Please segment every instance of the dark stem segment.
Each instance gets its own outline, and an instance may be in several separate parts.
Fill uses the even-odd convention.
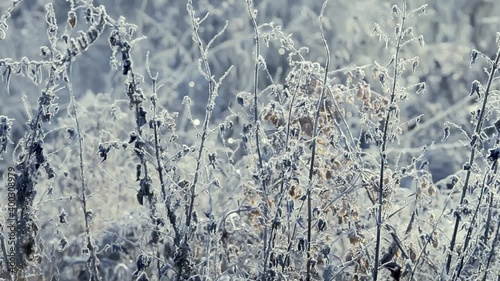
[[[327,85],[327,79],[330,62],[330,54],[329,50],[328,45],[325,38],[322,21],[325,8],[327,4],[327,0],[325,1],[322,6],[321,12],[319,17],[321,34],[322,41],[325,49],[327,60],[325,65],[323,81],[322,82],[322,89],[320,97],[317,104],[315,115],[314,126],[312,140],[312,144],[311,159],[309,171],[309,184],[307,192],[307,211],[308,217],[307,240],[307,276],[306,280],[310,281],[311,277],[311,267],[312,263],[311,256],[312,228],[312,181],[314,173],[314,167],[315,157],[318,129],[318,123],[321,107],[323,103],[324,98]]]
[[[494,238],[490,247],[490,251],[488,257],[485,269],[484,271],[485,271],[482,281],[486,281],[487,279],[488,274],[491,262],[492,261],[495,254],[496,246],[500,239],[500,220],[498,220],[497,224],[496,233]],[[499,279],[500,277],[500,276],[498,277]]]
[[[484,175],[480,194],[477,205],[474,212],[473,216],[470,221],[462,251],[462,255],[454,273],[452,280],[456,280],[460,275],[463,268],[468,246],[471,241],[472,237],[472,232],[476,223],[478,216],[481,203],[486,192],[487,184],[487,180],[492,178],[487,171],[485,175]],[[493,170],[496,165],[496,161],[491,164],[491,170]]]
[[[260,128],[258,118],[259,115],[258,110],[258,74],[260,55],[260,40],[258,28],[254,13],[253,4],[251,0],[247,0],[247,8],[254,31],[254,40],[256,49],[255,54],[254,77],[253,93],[254,99],[254,118],[255,134],[256,148],[258,156],[258,174],[264,173],[263,168],[263,161],[261,153],[259,134]],[[267,263],[270,253],[268,245],[268,205],[269,203],[266,183],[266,179],[262,179],[261,184],[263,204],[264,232],[263,230],[263,252],[264,256],[263,263],[263,270],[261,280],[265,281],[267,278]]]

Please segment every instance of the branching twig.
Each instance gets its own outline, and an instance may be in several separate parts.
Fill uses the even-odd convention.
[[[70,95],[71,100],[72,116],[75,122],[79,148],[78,152],[79,156],[81,191],[82,192],[81,196],[82,210],[84,215],[85,221],[85,233],[87,245],[86,245],[90,253],[90,256],[87,262],[87,266],[89,270],[90,276],[90,281],[97,281],[101,280],[98,269],[98,259],[96,253],[95,247],[92,241],[90,220],[92,219],[92,215],[87,206],[87,188],[83,156],[84,152],[84,139],[83,134],[78,117],[78,112],[75,99],[72,82],[72,78],[69,78],[67,83]],[[71,63],[68,66],[69,71],[68,71],[71,77]]]
[[[254,113],[255,139],[258,158],[258,174],[266,173],[263,169],[263,161],[261,153],[259,134],[260,128],[258,105],[258,74],[260,63],[260,38],[259,31],[255,16],[255,11],[253,7],[253,0],[246,0],[247,4],[247,8],[254,32],[255,54],[254,75],[253,94],[254,102],[253,109]],[[261,179],[261,183],[263,204],[263,217],[264,221],[263,240],[263,252],[264,256],[263,263],[262,281],[267,281],[267,261],[269,256],[268,241],[268,214],[269,208],[268,193],[265,176]]]
[[[394,106],[396,95],[396,90],[398,78],[399,58],[402,40],[403,38],[403,33],[401,30],[397,35],[397,41],[395,47],[393,80],[390,97],[389,107],[386,114],[383,126],[383,135],[380,150],[380,170],[378,192],[378,208],[376,225],[377,223],[376,239],[375,256],[373,272],[373,280],[377,281],[380,255],[381,233],[382,223],[383,202],[384,180],[384,175],[387,155],[386,153],[388,138],[390,119],[394,112],[391,108]],[[401,17],[400,29],[405,31],[406,11],[406,0],[403,0],[403,13]]]
[[[479,139],[478,139],[481,132],[482,127],[485,115],[485,111],[488,100],[490,93],[491,85],[495,75],[498,65],[500,58],[500,48],[497,52],[496,57],[493,63],[489,72],[489,77],[486,89],[484,94],[482,106],[479,115],[471,142],[471,151],[468,163],[466,163],[464,167],[467,170],[465,180],[460,199],[459,206],[463,205],[469,185],[470,179],[472,172],[472,167],[474,163],[476,152],[476,145],[478,145]],[[461,219],[461,215],[457,211],[455,214],[455,223],[453,233],[451,239],[445,268],[446,270],[446,274],[449,274],[451,264],[452,256],[456,242],[456,239]]]
[[[190,232],[192,218],[196,193],[196,186],[199,180],[202,157],[206,140],[207,140],[209,132],[209,122],[213,112],[215,104],[215,100],[218,94],[218,88],[220,87],[221,83],[227,76],[232,68],[232,66],[223,74],[219,81],[215,81],[208,60],[208,48],[216,38],[220,36],[225,30],[227,26],[227,22],[223,29],[205,46],[199,34],[199,25],[202,20],[196,19],[194,9],[192,5],[192,0],[189,0],[187,6],[188,13],[189,13],[193,30],[194,40],[197,44],[200,52],[202,67],[200,66],[203,75],[208,83],[208,97],[204,120],[202,127],[201,140],[197,155],[195,172],[193,182],[190,188],[189,204],[187,208],[186,216],[186,225],[187,229],[184,238],[182,249],[182,261],[185,261],[187,252],[186,254]],[[177,278],[182,278],[183,273],[190,274],[185,272],[181,265],[180,272]],[[182,265],[185,262],[181,262]]]

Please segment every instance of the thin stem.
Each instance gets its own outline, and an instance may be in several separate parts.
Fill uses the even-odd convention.
[[[258,167],[259,173],[263,172],[263,161],[261,153],[259,136],[260,126],[258,118],[259,114],[258,109],[258,75],[260,56],[260,39],[257,22],[256,21],[254,12],[253,3],[251,0],[247,0],[247,8],[254,31],[254,40],[256,48],[255,54],[254,77],[253,91],[254,103],[254,116],[255,136],[256,148],[258,156]],[[263,251],[264,255],[263,264],[263,271],[261,279],[265,281],[267,274],[267,261],[269,257],[268,238],[268,193],[265,179],[262,179],[261,183],[262,187],[263,207],[264,228],[263,235]]]
[[[326,39],[324,33],[323,25],[322,21],[324,13],[328,0],[325,0],[322,6],[319,18],[320,25],[321,37],[323,43],[327,58],[324,71],[324,77],[322,83],[322,89],[317,105],[315,115],[313,134],[312,138],[313,142],[312,143],[311,160],[309,170],[309,181],[307,195],[307,209],[308,217],[307,240],[307,276],[306,280],[310,281],[311,275],[311,257],[312,227],[312,190],[315,158],[318,129],[318,122],[322,104],[327,86],[327,78],[329,69],[330,61],[330,53]]]
[[[151,100],[153,107],[153,120],[154,142],[155,156],[157,163],[157,170],[159,177],[161,188],[162,196],[162,200],[165,206],[167,212],[167,216],[174,232],[174,244],[178,247],[180,246],[181,236],[177,226],[175,214],[171,207],[169,200],[167,200],[166,183],[163,173],[164,169],[160,154],[160,148],[159,131],[157,119],[158,117],[157,113],[158,109],[157,98],[157,84],[158,74],[153,77],[148,68],[148,72],[151,80],[152,80],[152,87],[153,97],[152,95]],[[157,263],[158,273],[159,278],[161,278],[161,270],[160,261],[158,258]],[[157,251],[157,257],[159,257],[160,253],[161,252]]]
[[[475,157],[477,141],[482,128],[483,120],[488,99],[490,92],[492,82],[496,71],[498,67],[498,63],[500,59],[500,49],[496,53],[496,58],[493,64],[492,64],[486,89],[484,95],[484,97],[481,109],[471,142],[471,151],[468,163],[468,167],[464,184],[461,195],[460,200],[459,206],[462,206],[468,189],[469,185],[470,178],[472,171],[471,167],[473,166]],[[456,243],[456,239],[458,231],[461,218],[459,213],[455,213],[455,223],[447,257],[446,268],[446,274],[449,274],[451,263],[452,255]]]
[[[492,222],[493,203],[494,193],[488,190],[489,194],[488,207],[488,212],[486,221],[484,227],[484,234],[482,238],[482,242],[485,246],[487,244],[486,243],[489,239],[489,234],[490,226]],[[496,176],[497,175],[498,169],[498,161],[495,161],[493,167],[494,165],[493,172]],[[498,146],[500,142],[500,138],[497,138],[496,145]]]
[[[403,32],[399,31],[398,38],[395,48],[393,80],[391,91],[390,103],[386,115],[383,128],[383,135],[380,154],[381,157],[380,162],[379,189],[378,190],[378,201],[377,222],[376,241],[375,256],[373,272],[373,280],[376,281],[378,276],[378,271],[380,255],[381,233],[382,222],[383,202],[384,179],[384,175],[387,155],[386,152],[390,118],[393,112],[390,108],[394,104],[396,96],[396,89],[398,77],[399,57],[403,36]],[[401,19],[401,30],[404,30],[406,18],[406,0],[403,3],[403,13]]]
[[[485,272],[482,281],[486,281],[487,279],[488,271],[490,267],[491,262],[495,254],[495,247],[500,239],[500,220],[498,220],[497,224],[496,233],[494,238],[490,247],[490,250],[488,258],[486,265]]]
[[[201,159],[204,147],[204,145],[208,135],[208,126],[210,117],[212,112],[209,108],[210,104],[213,100],[214,96],[213,87],[213,80],[208,78],[207,78],[209,95],[208,96],[207,108],[203,124],[200,147],[198,153],[194,178],[190,193],[191,194],[189,206],[186,221],[186,225],[188,228],[191,224],[191,220],[194,204],[194,200],[196,192],[196,185],[198,181],[200,172],[201,163]],[[196,20],[194,16],[194,11],[192,5],[192,1],[190,0],[188,3],[188,9],[192,23],[196,42],[198,45],[201,56],[205,69],[207,77],[213,77],[212,76],[211,71],[206,54],[207,54],[202,41],[198,33],[199,24]]]
[[[70,95],[74,121],[75,121],[78,138],[79,150],[78,149],[79,158],[80,172],[80,176],[82,196],[81,200],[82,206],[82,210],[84,215],[85,221],[85,232],[87,243],[87,247],[91,255],[87,264],[89,270],[90,276],[90,280],[101,280],[97,267],[97,257],[95,249],[92,241],[91,234],[91,230],[90,221],[91,217],[88,211],[87,204],[87,187],[85,173],[83,154],[84,154],[84,140],[83,133],[81,129],[78,117],[78,113],[71,79],[69,79],[68,83],[67,83]],[[68,67],[68,69],[71,69],[71,63]]]
[[[7,253],[5,245],[5,241],[4,236],[1,232],[0,234],[0,244],[4,260],[5,266],[6,266],[6,270],[7,272],[11,272],[10,264]]]
[[[467,249],[472,238],[472,232],[478,216],[480,207],[483,199],[483,197],[487,190],[487,179],[490,179],[492,177],[487,171],[485,175],[484,175],[480,194],[474,213],[470,221],[465,240],[463,245],[462,252],[462,256],[456,269],[452,280],[456,280],[460,275],[464,265],[464,262],[467,251]],[[491,164],[491,170],[493,170],[496,164],[496,161]]]
[[[227,21],[224,28],[205,46],[199,34],[199,27],[200,21],[195,18],[195,12],[192,4],[192,0],[189,0],[187,4],[187,9],[190,16],[193,32],[193,39],[198,46],[200,52],[201,62],[203,65],[204,69],[202,73],[208,83],[208,97],[204,120],[202,127],[201,141],[196,160],[196,167],[193,182],[190,191],[189,204],[186,215],[186,225],[187,231],[184,236],[184,241],[182,246],[183,256],[177,279],[182,278],[183,265],[187,257],[188,243],[189,238],[188,235],[190,231],[196,193],[196,186],[199,180],[201,165],[201,161],[205,146],[205,143],[209,134],[209,122],[212,115],[217,95],[218,88],[221,82],[228,74],[232,67],[230,67],[218,82],[214,81],[208,59],[208,48],[215,39],[223,33],[227,26]]]

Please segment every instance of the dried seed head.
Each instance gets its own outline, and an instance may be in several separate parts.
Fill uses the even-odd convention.
[[[68,12],[68,20],[67,18],[68,24],[72,27],[70,28],[74,28],[75,27],[77,23],[77,20],[76,13],[72,10]]]
[[[352,250],[350,249],[349,249],[345,256],[345,261],[348,262],[353,260],[354,256],[354,254]]]
[[[356,245],[359,241],[360,243],[360,238],[354,230],[350,230],[348,234],[348,238],[350,242],[352,245]]]
[[[463,169],[467,171],[471,169],[471,167],[470,163],[466,163],[463,165]]]
[[[41,46],[40,49],[40,56],[43,58],[48,58],[48,57],[51,53],[50,49],[46,46]]]
[[[372,36],[376,35],[380,35],[380,26],[377,24],[375,24],[374,28],[371,33]]]
[[[434,185],[430,185],[428,189],[428,193],[430,196],[434,196],[436,193],[436,189]]]
[[[319,219],[318,222],[317,227],[318,225],[318,230],[321,232],[325,230],[326,230],[327,224],[325,220],[321,219]]]
[[[91,8],[87,8],[85,11],[85,17],[86,23],[93,23],[94,19],[94,15],[92,10]]]
[[[436,248],[439,246],[438,240],[433,237],[432,240],[432,245],[435,249]]]
[[[419,62],[419,58],[417,57],[415,57],[412,64],[412,73],[415,73],[416,67],[418,66]]]
[[[392,7],[392,11],[391,16],[394,18],[396,18],[400,16],[401,12],[401,11],[397,5],[393,5]]]
[[[385,74],[384,73],[380,73],[379,78],[380,83],[383,84],[384,84],[385,80]]]
[[[428,4],[425,4],[421,6],[420,7],[413,10],[409,13],[409,16],[421,16],[426,14],[427,10],[427,8]]]
[[[425,46],[425,43],[423,35],[419,35],[421,36],[418,36],[418,41],[420,46],[423,47]]]
[[[66,249],[66,247],[68,244],[68,240],[64,237],[60,239],[58,250],[61,252],[65,250],[63,249]]]
[[[413,28],[411,27],[407,27],[409,28],[405,29],[402,35],[402,37],[405,37],[413,34]]]
[[[479,53],[476,49],[473,49],[471,52],[471,59],[470,66],[471,68],[474,63],[475,63]]]
[[[493,161],[497,161],[500,156],[500,147],[496,147],[498,148],[491,149],[489,150],[490,154],[488,157],[488,160]]]
[[[395,33],[396,39],[399,35],[401,30],[401,28],[400,24],[397,24],[395,28]]]
[[[444,135],[441,141],[441,142],[445,142],[448,138],[450,135],[450,128],[448,125],[443,129]]]
[[[422,189],[426,189],[429,188],[430,184],[428,180],[425,178],[423,179],[422,180],[420,186]]]
[[[471,90],[469,94],[469,96],[471,96],[475,93],[477,94],[479,98],[481,97],[480,94],[480,88],[481,84],[478,80],[474,80],[471,86]]]
[[[425,82],[421,82],[423,83],[418,83],[416,89],[416,94],[420,94],[424,92],[426,87],[426,86]]]
[[[67,219],[67,214],[63,209],[59,216],[59,219],[60,223],[67,223],[66,217]]]
[[[367,90],[366,85],[362,83],[358,83],[357,86],[356,96],[359,100],[363,100],[365,96],[365,94]]]

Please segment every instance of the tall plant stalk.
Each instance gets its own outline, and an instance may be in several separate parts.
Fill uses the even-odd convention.
[[[472,167],[474,164],[477,148],[479,135],[480,135],[485,117],[485,113],[488,100],[491,93],[491,85],[493,81],[495,74],[498,68],[498,64],[500,59],[500,49],[496,52],[496,57],[492,64],[489,72],[489,76],[483,99],[482,105],[474,131],[473,135],[470,142],[471,148],[470,156],[468,162],[463,166],[466,171],[466,175],[460,198],[459,206],[463,205],[470,182],[470,178],[472,173]],[[452,236],[450,242],[445,269],[447,276],[450,271],[451,263],[453,252],[455,248],[457,236],[461,219],[461,214],[455,212],[455,223]]]
[[[376,227],[376,237],[375,256],[373,268],[373,280],[376,281],[378,277],[378,272],[380,256],[381,233],[382,229],[383,206],[384,176],[387,157],[386,153],[388,141],[388,136],[390,119],[394,111],[391,109],[395,102],[396,96],[396,90],[398,78],[399,58],[405,27],[406,16],[406,0],[403,0],[403,11],[400,22],[401,30],[397,35],[397,41],[395,46],[393,80],[390,95],[389,107],[386,114],[383,126],[383,135],[380,150],[380,168],[378,192],[378,205]]]

